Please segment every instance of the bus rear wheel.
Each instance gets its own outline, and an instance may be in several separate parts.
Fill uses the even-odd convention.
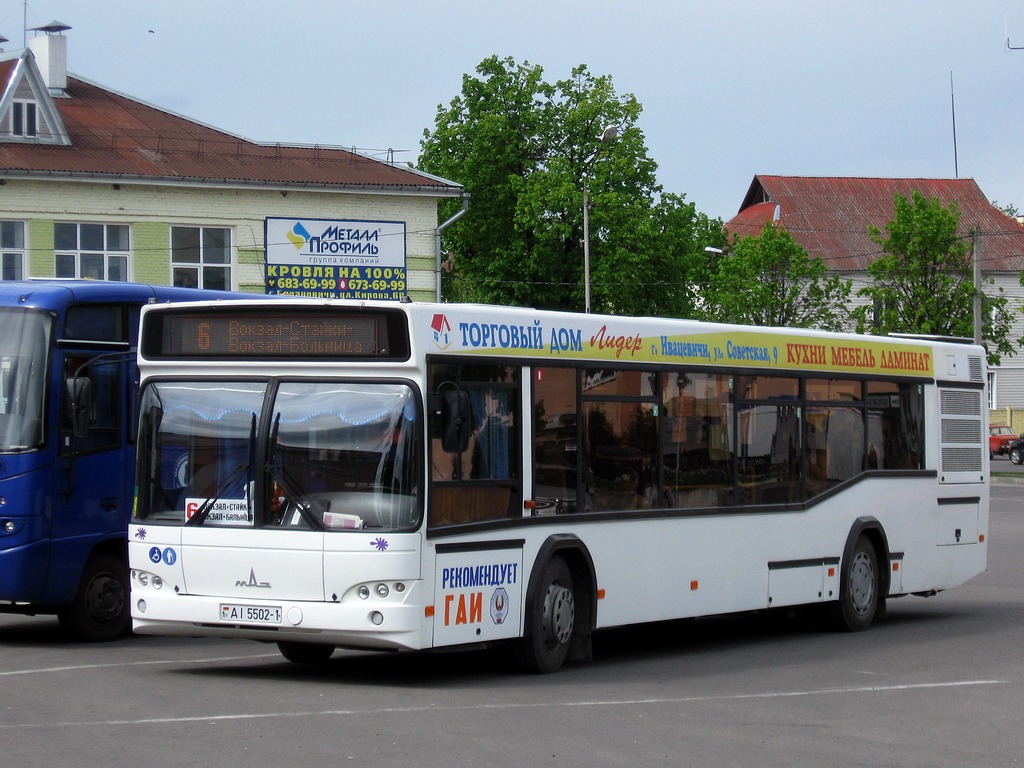
[[[113,640],[127,633],[130,625],[127,567],[123,561],[113,555],[101,554],[91,558],[83,571],[73,603],[69,607],[58,614],[61,627],[76,640],[87,642],[101,642]]]
[[[869,628],[875,617],[881,613],[882,598],[880,594],[880,575],[876,550],[869,539],[863,535],[858,538],[848,562],[844,563],[841,578],[839,602],[833,605],[833,621],[839,629],[847,631],[861,631]]]
[[[545,674],[557,671],[564,663],[575,628],[576,612],[573,580],[571,572],[564,559],[555,557],[545,565],[539,589],[529,608],[528,634],[519,641],[516,650],[516,659],[520,668],[529,672]]]
[[[325,662],[334,652],[335,646],[329,644],[280,641],[277,645],[282,656],[290,662],[302,664],[317,664]]]

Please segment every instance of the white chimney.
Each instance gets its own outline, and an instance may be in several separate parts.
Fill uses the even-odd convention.
[[[28,41],[28,45],[35,57],[41,74],[47,86],[51,91],[64,92],[67,87],[67,38],[58,33],[71,28],[60,22],[54,21],[47,25],[32,30],[46,33],[35,37]]]

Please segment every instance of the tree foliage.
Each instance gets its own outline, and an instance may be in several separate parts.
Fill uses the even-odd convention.
[[[837,331],[850,329],[848,306],[853,283],[829,272],[823,258],[809,256],[785,229],[768,221],[759,235],[737,239],[729,255],[716,259],[708,286],[708,319],[764,326],[817,328]]]
[[[870,230],[871,238],[882,247],[884,254],[867,268],[873,283],[857,292],[872,303],[857,308],[854,312],[858,331],[869,330],[880,333],[906,333],[971,338],[974,334],[974,283],[970,241],[956,232],[961,216],[956,202],[944,207],[938,199],[929,199],[915,191],[910,199],[896,195],[894,219],[886,225],[884,233],[876,228]],[[991,364],[1013,350],[1009,339],[1010,321],[1006,311],[1007,301],[1001,290],[983,296],[983,339]]]
[[[583,186],[589,190],[591,306],[593,310],[626,314],[688,315],[694,310],[686,272],[706,245],[722,243],[721,220],[710,220],[677,195],[664,195],[655,178],[656,164],[648,155],[638,121],[642,108],[633,95],[616,95],[610,76],[593,76],[584,65],[573,69],[569,78],[548,84],[539,66],[491,56],[463,78],[461,94],[437,110],[433,130],[424,131],[419,162],[420,169],[462,183],[471,195],[469,213],[444,232],[444,247],[451,255],[452,273],[443,275],[443,297],[452,300],[578,310],[584,309]],[[607,143],[600,140],[605,126],[618,126],[618,136]],[[453,200],[440,212],[443,219],[455,212],[459,204]]]

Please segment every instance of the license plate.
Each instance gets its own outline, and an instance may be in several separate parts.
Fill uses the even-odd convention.
[[[278,606],[260,606],[240,604],[220,604],[220,616],[222,621],[234,623],[263,624],[282,624],[282,608]]]

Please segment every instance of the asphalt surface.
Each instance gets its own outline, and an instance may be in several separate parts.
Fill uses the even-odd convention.
[[[272,647],[244,641],[129,637],[120,643],[78,645],[66,642],[53,618],[0,616],[0,765],[21,768],[65,766],[289,766],[574,766],[878,766],[921,767],[1010,766],[1024,762],[1024,653],[1024,492],[1014,475],[993,481],[989,571],[959,588],[928,599],[911,597],[890,601],[888,617],[865,633],[847,634],[823,630],[815,614],[780,612],[639,627],[597,635],[593,663],[568,666],[550,677],[525,676],[508,671],[501,658],[486,653],[392,654],[339,651],[322,667],[306,667],[285,662]]]

